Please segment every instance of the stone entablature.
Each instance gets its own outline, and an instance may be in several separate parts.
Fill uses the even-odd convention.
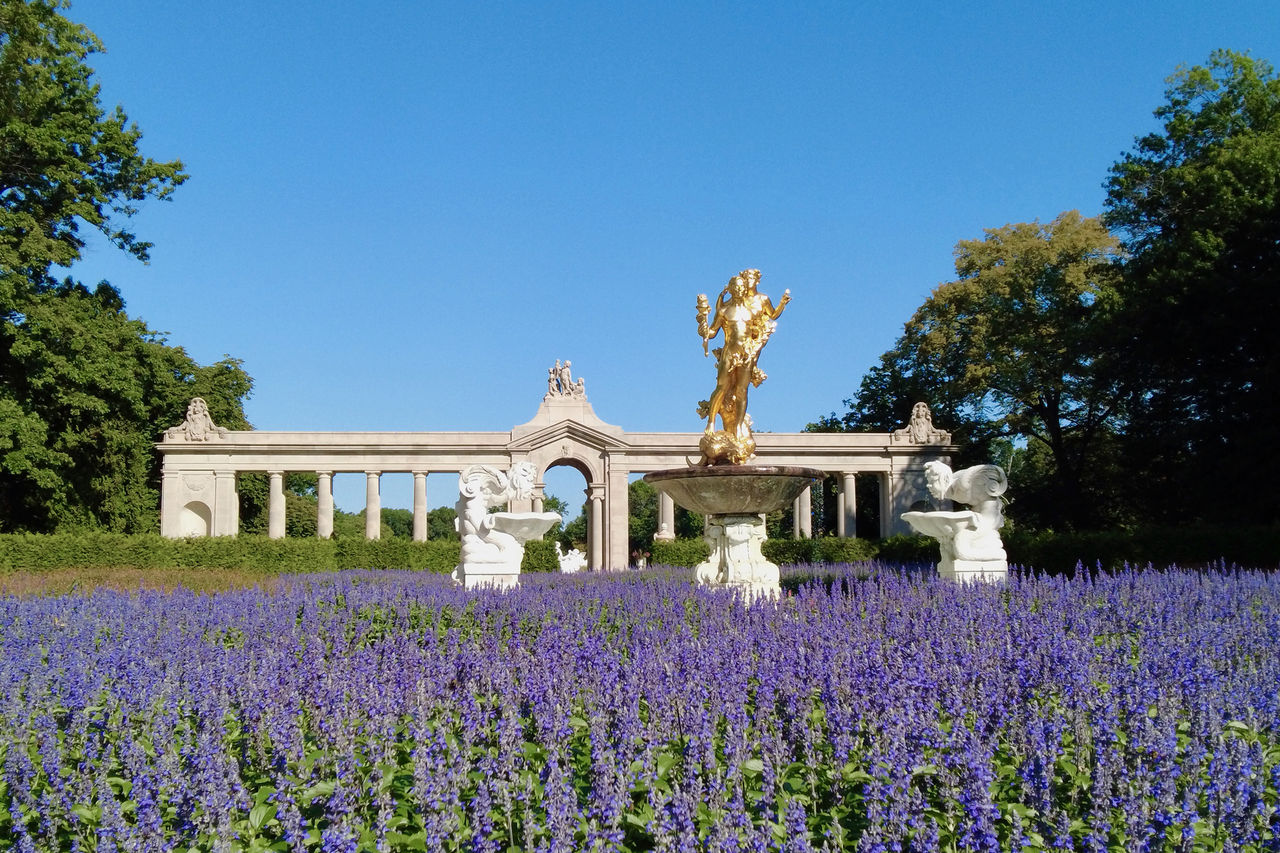
[[[628,564],[628,486],[631,475],[682,466],[698,459],[702,432],[627,432],[598,418],[583,393],[548,393],[531,421],[501,432],[417,432],[233,431],[206,424],[205,434],[217,435],[213,440],[192,440],[185,431],[170,431],[156,447],[163,457],[161,532],[164,536],[235,535],[239,525],[235,475],[243,471],[269,474],[268,535],[284,536],[283,478],[285,473],[303,471],[318,474],[318,533],[330,536],[333,516],[332,477],[334,473],[364,473],[367,478],[367,536],[377,537],[379,505],[378,479],[382,473],[414,473],[414,538],[426,539],[426,475],[433,473],[459,473],[473,465],[488,465],[503,470],[527,461],[539,472],[533,497],[511,502],[512,512],[542,511],[542,475],[548,468],[566,464],[582,472],[588,487],[588,558],[590,568],[622,568]],[[927,494],[924,463],[934,460],[948,461],[957,448],[934,437],[927,444],[901,440],[891,433],[755,433],[757,448],[754,464],[811,467],[843,477],[838,510],[839,534],[853,534],[853,475],[874,474],[881,478],[881,516],[884,535],[907,531],[899,516]],[[809,535],[809,491],[795,501],[796,535]],[[662,494],[659,507],[660,536],[674,529],[674,505]]]

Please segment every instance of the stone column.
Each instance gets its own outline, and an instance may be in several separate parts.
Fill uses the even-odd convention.
[[[177,472],[165,470],[162,475],[161,494],[161,535],[168,538],[181,538],[181,517],[182,505],[179,490],[181,486],[180,476]]]
[[[533,504],[533,512],[539,513],[544,512],[545,483],[540,482],[536,482],[535,485],[532,498]]]
[[[856,519],[856,474],[849,472],[844,472],[842,476],[840,498],[840,537],[856,538],[857,534]]]
[[[366,539],[375,540],[380,539],[380,507],[379,484],[380,472],[370,471],[366,473],[366,518],[365,531]]]
[[[332,489],[332,471],[319,471],[317,475],[317,537],[323,539],[331,539],[333,531],[334,507]]]
[[[604,509],[604,488],[601,484],[588,487],[589,537],[588,547],[589,553],[589,568],[597,571],[603,568],[605,552],[604,531],[605,514]]]
[[[602,556],[602,569],[626,569],[629,564],[628,542],[629,522],[629,472],[615,464],[614,460],[609,460],[609,467],[605,497],[605,549]]]
[[[238,495],[236,489],[236,476],[234,472],[215,472],[215,493],[214,497],[212,535],[219,536],[237,536],[239,523],[239,512]]]
[[[413,472],[413,528],[412,535],[413,541],[423,542],[428,540],[427,478],[427,472]]]
[[[271,471],[269,477],[268,537],[274,539],[285,538],[285,510],[283,490],[283,472]]]
[[[812,486],[802,491],[798,499],[799,508],[797,514],[799,521],[798,538],[812,538]]]
[[[670,541],[675,539],[675,528],[674,521],[675,505],[673,500],[667,493],[659,491],[658,496],[658,530],[655,536],[655,541]]]

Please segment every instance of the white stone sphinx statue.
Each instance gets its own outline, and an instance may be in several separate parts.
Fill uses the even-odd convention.
[[[1004,523],[1001,498],[1008,486],[1005,472],[997,465],[978,465],[954,473],[946,463],[932,461],[925,464],[926,482],[930,493],[938,500],[950,500],[969,506],[968,510],[952,511],[908,512],[901,517],[917,531],[934,538],[940,543],[941,556],[938,569],[940,577],[962,580],[977,579],[1001,579],[1007,576],[1007,557],[999,532]]]
[[[587,565],[587,558],[584,553],[575,547],[566,553],[562,551],[561,543],[557,540],[555,547],[561,573],[576,573],[585,569]]]
[[[490,512],[490,508],[504,505],[515,499],[527,499],[533,491],[537,470],[532,463],[521,462],[514,465],[509,474],[487,465],[471,465],[460,474],[456,525],[461,538],[461,558],[451,577],[468,589],[480,586],[511,588],[518,584],[525,542],[539,537],[561,520],[559,514],[543,512]]]

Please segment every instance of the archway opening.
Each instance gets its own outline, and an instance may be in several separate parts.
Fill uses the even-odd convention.
[[[201,501],[193,501],[188,503],[183,507],[180,520],[180,533],[182,537],[202,537],[209,536],[211,531],[212,512],[208,505]]]
[[[543,510],[561,514],[561,524],[549,531],[546,538],[558,540],[565,551],[576,548],[589,555],[590,521],[590,502],[587,495],[590,475],[589,469],[580,461],[570,458],[562,458],[550,463],[542,473],[543,489]]]

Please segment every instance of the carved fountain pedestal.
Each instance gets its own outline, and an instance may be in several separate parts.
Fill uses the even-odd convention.
[[[741,590],[748,598],[777,597],[780,593],[779,568],[762,554],[761,546],[766,539],[765,514],[788,506],[805,489],[824,475],[822,470],[790,466],[721,465],[662,470],[646,474],[643,479],[687,509],[708,516],[703,536],[710,549],[709,558],[695,568],[694,576],[697,583]]]

